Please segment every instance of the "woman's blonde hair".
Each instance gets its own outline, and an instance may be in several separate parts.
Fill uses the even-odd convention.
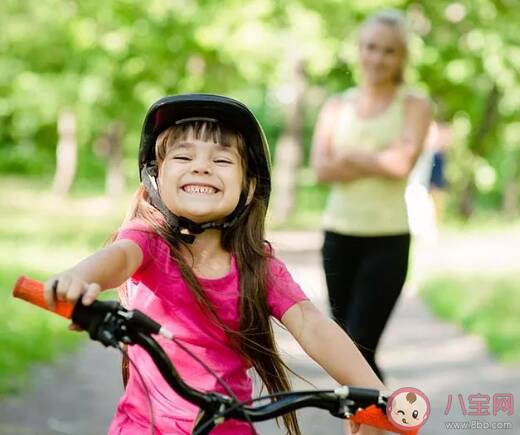
[[[400,10],[388,8],[390,9],[384,9],[366,18],[360,26],[359,39],[365,29],[375,24],[383,24],[394,28],[398,33],[402,43],[402,45],[405,55],[401,68],[398,74],[397,80],[400,84],[404,79],[404,68],[408,51],[409,42],[409,29],[406,17]]]

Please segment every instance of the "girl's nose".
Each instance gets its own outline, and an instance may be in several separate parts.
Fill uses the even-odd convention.
[[[211,161],[207,159],[203,158],[197,158],[192,161],[192,165],[191,169],[192,173],[208,175],[212,173],[211,166]]]

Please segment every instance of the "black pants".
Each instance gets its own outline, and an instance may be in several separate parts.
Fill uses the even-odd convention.
[[[371,237],[347,236],[325,231],[325,236],[322,255],[332,315],[337,322],[350,336],[378,376],[383,380],[383,375],[375,361],[375,353],[383,331],[402,289],[407,274],[410,240],[410,234]]]

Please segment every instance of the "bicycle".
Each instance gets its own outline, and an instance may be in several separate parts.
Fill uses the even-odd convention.
[[[344,386],[335,389],[286,392],[256,397],[246,402],[241,402],[236,399],[230,389],[203,361],[192,355],[201,364],[212,373],[223,386],[229,395],[212,392],[205,392],[194,389],[183,381],[168,356],[152,335],[160,335],[175,342],[182,347],[182,343],[176,340],[174,334],[140,311],[127,309],[116,301],[96,301],[86,307],[80,300],[74,305],[58,300],[54,309],[48,307],[43,297],[43,283],[23,276],[18,279],[13,290],[13,296],[19,298],[69,319],[88,333],[91,339],[124,352],[124,347],[128,345],[139,345],[148,353],[171,388],[184,399],[198,406],[200,410],[192,432],[193,435],[208,435],[214,427],[228,419],[235,419],[252,423],[279,417],[289,412],[306,407],[312,407],[327,410],[334,417],[350,419],[355,422],[398,433],[409,435],[416,435],[419,430],[402,431],[393,426],[386,416],[388,397],[384,392],[372,389]],[[153,410],[151,410],[151,432],[153,435]],[[268,400],[268,404],[254,405],[254,403]]]

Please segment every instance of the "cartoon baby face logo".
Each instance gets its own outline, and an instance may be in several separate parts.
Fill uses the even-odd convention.
[[[421,391],[417,389],[409,387],[405,387],[397,390],[388,398],[387,415],[391,423],[398,428],[405,431],[418,428],[426,422],[430,413],[430,404],[426,395]]]

